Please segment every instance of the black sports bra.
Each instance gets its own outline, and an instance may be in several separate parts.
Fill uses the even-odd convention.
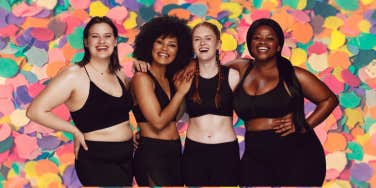
[[[84,133],[90,132],[96,130],[107,128],[122,122],[129,120],[129,112],[132,106],[132,97],[129,91],[125,87],[123,83],[117,75],[116,77],[122,89],[122,95],[119,97],[115,97],[107,93],[102,90],[93,82],[92,82],[88,73],[85,66],[84,67],[85,71],[89,78],[90,82],[89,94],[87,99],[85,103],[82,108],[76,111],[70,113],[73,120],[75,124],[80,131]]]
[[[217,86],[218,78],[218,74],[211,78],[207,79],[200,76],[199,78],[194,78],[190,89],[188,93],[185,98],[187,111],[190,117],[196,117],[208,114],[220,115],[224,116],[228,116],[232,117],[233,113],[233,106],[232,108],[233,100],[233,94],[230,86],[228,82],[229,68],[220,65],[220,70],[223,78],[221,82],[221,88],[220,93],[221,99],[220,103],[219,108],[216,107],[215,102],[215,98]],[[191,99],[195,91],[195,79],[199,79],[198,91],[201,99],[201,103],[196,103]]]
[[[152,79],[154,83],[155,87],[154,92],[157,98],[160,105],[161,110],[162,109],[164,108],[169,104],[170,100],[169,98],[160,85],[158,81],[153,75],[153,74],[148,71],[147,73]],[[132,110],[137,122],[139,123],[142,122],[147,122],[147,120],[146,119],[142,113],[138,104],[136,104],[133,106],[133,110]],[[175,92],[174,90],[174,86],[170,80],[169,79],[170,94],[171,98],[173,97]]]
[[[253,67],[253,64],[249,64],[245,73],[238,86],[234,92],[234,109],[240,118],[246,121],[255,118],[259,118],[263,117],[268,118],[275,118],[284,116],[293,111],[292,99],[287,92],[284,86],[283,82],[280,77],[277,86],[263,94],[257,95],[251,95],[247,94],[245,90],[243,85],[245,77],[247,76]]]

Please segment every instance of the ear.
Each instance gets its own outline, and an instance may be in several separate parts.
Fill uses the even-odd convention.
[[[281,46],[278,45],[277,51],[280,52],[281,52],[282,49]]]
[[[219,50],[220,50],[222,44],[221,40],[218,40],[216,49]]]
[[[115,38],[115,42],[114,47],[117,47],[118,43],[118,38]]]

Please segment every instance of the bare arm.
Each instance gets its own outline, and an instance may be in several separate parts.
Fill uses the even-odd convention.
[[[230,68],[237,70],[239,72],[240,72],[244,71],[249,63],[250,59],[243,58],[239,58],[234,60],[233,60],[229,62],[224,63],[223,65]]]
[[[334,93],[320,80],[316,76],[309,72],[299,67],[295,67],[295,72],[298,79],[301,85],[304,97],[308,99],[317,105],[313,113],[307,118],[307,122],[311,127],[315,127],[327,118],[334,109],[338,104],[338,100]]]
[[[228,81],[232,91],[234,91],[237,86],[239,82],[240,76],[238,71],[234,69],[230,68],[228,77]]]
[[[36,122],[42,125],[56,130],[68,132],[73,134],[75,138],[74,143],[75,156],[78,157],[78,150],[81,144],[86,151],[88,149],[84,139],[84,137],[77,127],[73,126],[68,122],[58,117],[51,111],[56,107],[68,101],[74,91],[75,85],[73,84],[77,83],[77,79],[79,79],[77,72],[78,67],[69,67],[63,71],[58,74],[49,84],[32,102],[29,106],[26,113],[27,117]]]
[[[148,122],[158,131],[160,131],[167,127],[169,122],[173,121],[174,118],[179,108],[183,101],[186,92],[178,89],[174,96],[172,98],[168,105],[163,109],[161,109],[157,98],[154,93],[153,87],[153,82],[149,76],[145,73],[137,72],[132,79],[131,86],[132,84],[132,90],[135,96],[135,98],[139,106],[141,111],[145,117]]]

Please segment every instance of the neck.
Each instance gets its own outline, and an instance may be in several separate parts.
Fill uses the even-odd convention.
[[[160,78],[165,78],[166,76],[167,67],[165,65],[161,65],[157,63],[151,63],[150,70],[152,72],[155,77]]]
[[[274,59],[263,61],[261,61],[256,59],[254,64],[254,68],[258,69],[259,70],[267,70],[272,69],[276,67],[277,67],[277,60],[276,58],[272,58]]]
[[[89,63],[94,67],[94,69],[100,73],[108,73],[110,72],[108,67],[109,63],[109,60],[99,60],[99,61],[96,59],[91,59]]]
[[[217,68],[218,66],[216,61],[214,60],[210,60],[212,61],[199,61],[199,63],[200,73],[212,73],[214,69],[216,73],[217,72]]]

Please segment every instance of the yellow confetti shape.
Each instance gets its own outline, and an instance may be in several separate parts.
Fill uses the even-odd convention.
[[[339,66],[335,67],[332,74],[333,74],[338,81],[343,82],[344,82],[342,75],[343,68]]]
[[[307,55],[306,51],[300,48],[295,48],[291,50],[291,55],[290,60],[294,66],[299,66],[303,64],[307,61]]]
[[[14,169],[10,169],[7,176],[7,179],[11,179],[17,176],[19,176],[15,173]]]
[[[363,134],[365,135],[360,135],[356,136],[356,142],[363,146],[364,144],[368,142],[370,138],[371,138],[369,134]]]
[[[11,122],[10,117],[8,116],[3,116],[5,117],[0,118],[0,124],[10,124]]]
[[[342,172],[345,168],[347,163],[346,153],[342,151],[335,151],[337,152],[329,153],[326,156],[326,161],[327,163],[326,168],[327,170],[332,169],[334,169],[338,171],[338,172]]]
[[[11,115],[10,116],[11,123],[15,128],[16,126],[16,130],[17,130],[21,127],[25,126],[30,121],[26,116],[26,110],[16,109],[18,110],[13,111]]]
[[[229,18],[233,19],[239,17],[242,12],[243,8],[239,3],[231,2],[225,2],[221,3],[220,9],[223,11],[229,11],[231,14],[230,13]]]
[[[372,26],[369,22],[370,21],[364,20],[363,20],[359,22],[358,25],[359,28],[361,32],[368,33],[369,33],[370,29]]]
[[[64,187],[60,184],[62,184],[62,181],[60,177],[56,174],[50,173],[46,173],[48,174],[43,174],[43,175],[38,177],[37,179],[37,183],[38,187],[42,188],[46,188],[50,187],[51,184],[58,185],[58,187]]]
[[[98,1],[91,3],[89,8],[90,12],[89,10],[89,15],[93,17],[96,16],[106,16],[106,15],[109,10],[109,8],[104,5],[101,1]]]
[[[324,188],[350,188],[352,187],[349,181],[341,180],[336,180],[338,179],[331,181],[324,184],[323,187]]]
[[[347,118],[346,124],[349,129],[352,129],[357,124],[363,125],[364,124],[363,115],[361,110],[357,109],[346,108],[345,111],[345,115]]]
[[[231,51],[235,50],[237,46],[237,42],[235,38],[231,35],[227,33],[223,33],[221,36],[222,45],[221,48],[223,51]]]
[[[126,29],[132,29],[136,27],[137,26],[136,17],[137,19],[137,14],[134,12],[129,12],[129,16],[124,22],[123,27]]]
[[[222,24],[218,21],[214,19],[209,19],[211,20],[206,21],[215,25],[216,25],[220,32],[222,29]]]
[[[26,174],[27,179],[28,178],[32,178],[37,176],[35,168],[37,162],[35,161],[28,161],[25,165],[24,170]]]
[[[375,1],[373,0],[361,0],[361,1],[364,5],[368,5],[372,3],[373,2]]]
[[[297,9],[302,10],[306,7],[307,3],[307,0],[299,0],[298,4],[297,5]]]
[[[324,70],[328,67],[327,54],[328,53],[323,53],[325,54],[319,54],[321,55],[315,54],[310,54],[312,55],[308,58],[308,62],[312,69],[313,69],[318,72],[320,72]]]
[[[37,6],[45,8],[49,10],[53,10],[51,9],[55,8],[56,4],[57,4],[57,0],[37,0],[36,2]]]
[[[330,16],[326,18],[324,23],[323,27],[335,30],[344,24],[344,21],[341,19],[335,16]]]
[[[330,43],[328,47],[330,50],[334,50],[339,48],[344,45],[345,41],[345,36],[342,32],[335,30],[331,33],[331,39]]]

